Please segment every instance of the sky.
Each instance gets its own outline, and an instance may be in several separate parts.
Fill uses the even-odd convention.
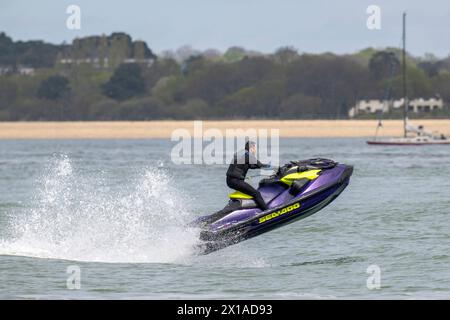
[[[247,49],[270,53],[283,46],[293,46],[301,52],[313,53],[332,52],[339,54],[355,52],[368,47],[399,47],[401,43],[401,18],[403,10],[407,12],[407,51],[418,57],[430,52],[441,58],[450,55],[450,0],[407,1],[403,0],[343,0],[339,1],[311,0],[137,0],[120,1],[54,0],[25,1],[21,0],[0,0],[0,31],[5,32],[15,40],[41,40],[57,44],[64,42],[70,43],[74,38],[92,35],[109,34],[113,32],[126,32],[135,40],[144,40],[155,53],[188,45],[201,50],[213,48],[223,51],[232,46],[241,46]],[[81,30],[70,30],[65,26],[69,15],[65,12],[69,5],[78,5],[81,10]],[[370,5],[380,6],[381,30],[369,30],[365,24],[370,15],[365,12]]]

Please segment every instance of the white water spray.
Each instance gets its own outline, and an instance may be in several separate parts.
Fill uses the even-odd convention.
[[[103,176],[99,173],[77,174],[68,156],[55,157],[41,177],[35,201],[31,209],[21,214],[14,215],[9,228],[14,237],[0,240],[0,254],[16,255],[84,261],[136,263],[161,263],[182,262],[193,254],[198,237],[197,231],[184,227],[191,218],[185,209],[183,197],[173,186],[167,173],[159,169],[150,168],[140,175],[132,185],[127,184],[112,188],[105,184]]]

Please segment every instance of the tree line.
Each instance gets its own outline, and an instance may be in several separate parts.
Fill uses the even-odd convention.
[[[4,34],[0,34],[0,70],[13,70],[5,67],[22,65],[35,68],[34,75],[25,75],[14,72],[3,72],[0,76],[0,120],[6,121],[29,120],[142,120],[165,119],[334,119],[348,118],[348,110],[361,99],[401,98],[402,94],[400,51],[394,47],[378,50],[370,48],[348,55],[299,53],[295,48],[284,47],[271,54],[264,54],[235,47],[223,53],[216,51],[195,52],[180,59],[170,54],[156,56],[141,42],[132,43],[129,37],[121,42],[122,62],[110,67],[99,66],[93,63],[98,52],[105,52],[95,47],[97,42],[108,48],[107,55],[118,56],[114,46],[105,45],[102,39],[122,39],[118,36],[83,41],[86,47],[80,47],[80,40],[76,41],[77,47],[72,52],[83,52],[83,59],[75,63],[71,51],[70,45],[53,45],[34,41],[23,43],[14,42]],[[407,85],[409,96],[426,98],[439,94],[445,101],[450,102],[450,58],[438,59],[430,55],[420,58],[407,55]],[[127,52],[139,52],[144,59],[150,57],[152,62],[127,58]],[[61,56],[72,58],[72,63],[61,63]],[[436,116],[447,116],[449,111],[445,111]]]

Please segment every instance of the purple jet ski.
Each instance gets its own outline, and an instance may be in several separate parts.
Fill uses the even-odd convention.
[[[201,242],[201,253],[206,254],[245,240],[306,217],[322,209],[336,198],[347,186],[354,167],[348,165],[340,164],[332,160],[319,158],[299,161],[293,161],[281,167],[271,176],[260,181],[258,189],[269,208],[266,212],[260,210],[250,196],[237,191],[229,195],[230,201],[223,209],[213,214],[198,218],[193,224],[202,228],[200,235]]]

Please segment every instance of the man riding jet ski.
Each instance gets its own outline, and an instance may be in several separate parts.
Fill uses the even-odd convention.
[[[201,253],[206,254],[253,237],[287,224],[304,218],[320,210],[334,200],[347,187],[354,168],[348,165],[338,163],[332,160],[319,158],[299,161],[292,161],[280,167],[269,177],[261,180],[256,190],[263,200],[267,209],[262,211],[254,195],[258,195],[252,191],[252,195],[239,190],[229,195],[230,200],[224,208],[216,213],[198,218],[192,225],[202,228],[199,239],[203,241],[200,247]]]
[[[247,141],[246,143],[244,152],[236,152],[226,174],[227,178],[226,182],[229,187],[252,197],[261,210],[268,210],[267,206],[259,191],[249,184],[245,182],[246,174],[249,169],[269,168],[270,165],[261,163],[260,161],[256,159],[256,143],[252,141]]]

